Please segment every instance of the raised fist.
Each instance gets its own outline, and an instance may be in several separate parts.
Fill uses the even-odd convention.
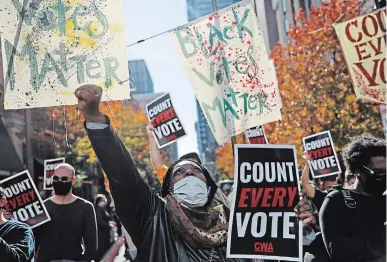
[[[101,123],[106,122],[104,115],[100,112],[99,108],[99,104],[101,100],[102,92],[103,92],[102,88],[96,85],[87,84],[80,87],[75,90],[75,95],[78,99],[78,106],[80,111],[84,114],[86,121],[93,122]]]

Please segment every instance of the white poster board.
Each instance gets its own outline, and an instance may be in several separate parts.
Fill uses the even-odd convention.
[[[2,0],[0,11],[0,28],[2,43],[3,72],[5,81],[5,109],[16,109],[78,104],[74,93],[75,89],[83,84],[96,84],[104,88],[104,94],[101,100],[121,100],[130,98],[129,82],[121,83],[129,78],[122,0],[82,1],[47,0],[37,1],[27,1],[26,12],[22,11],[23,1]]]

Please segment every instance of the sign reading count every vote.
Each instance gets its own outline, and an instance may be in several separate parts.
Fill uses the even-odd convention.
[[[302,231],[301,222],[298,222],[294,209],[299,200],[299,181],[297,173],[297,164],[294,146],[280,145],[235,145],[235,169],[234,182],[237,187],[230,218],[227,248],[227,257],[234,258],[262,259],[288,261],[301,261],[302,255]]]

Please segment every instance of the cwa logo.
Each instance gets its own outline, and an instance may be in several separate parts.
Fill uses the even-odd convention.
[[[268,242],[256,242],[254,245],[254,251],[256,252],[273,253],[274,253],[274,251],[272,243]]]

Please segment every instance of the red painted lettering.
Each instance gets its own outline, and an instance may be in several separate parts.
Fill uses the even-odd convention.
[[[251,192],[251,188],[242,188],[240,197],[238,205],[238,207],[245,208],[247,208],[247,204],[244,202],[248,199],[247,192]]]
[[[274,190],[274,188],[266,188],[264,194],[262,202],[261,207],[270,207],[270,203],[267,202],[272,199],[272,193]]]

